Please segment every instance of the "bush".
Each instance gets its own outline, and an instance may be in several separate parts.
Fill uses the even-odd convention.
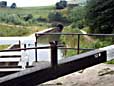
[[[84,28],[84,23],[82,21],[78,21],[77,23],[77,27],[80,29]]]
[[[63,0],[61,0],[61,1],[56,3],[56,9],[65,9],[63,8],[67,7],[67,1]]]
[[[94,42],[93,47],[94,48],[96,49],[97,48],[105,47],[112,44],[112,42],[108,40],[102,40],[102,41],[99,39],[98,39]]]
[[[86,12],[85,10],[87,9],[84,7],[78,6],[80,7],[76,7],[70,10],[68,16],[69,20],[72,24],[72,28],[77,28],[82,29],[86,24],[85,18]]]
[[[16,3],[11,3],[13,4],[9,7],[12,8],[16,8]]]
[[[50,12],[48,16],[49,22],[60,22],[67,23],[68,21],[66,17],[64,16],[59,12],[51,12],[51,14]]]
[[[71,25],[72,28],[77,28],[81,29],[84,28],[85,25],[84,24],[82,21],[76,21],[78,22],[73,22]]]
[[[56,9],[63,9],[65,7],[59,2],[57,2],[56,5]]]
[[[33,18],[32,14],[28,14],[26,15],[22,18],[26,21],[27,21]]]
[[[21,20],[17,15],[13,14],[14,15],[9,15],[6,20],[8,24],[9,23],[12,23],[16,25],[20,25],[22,21]]]
[[[47,19],[45,18],[40,17],[36,19],[36,21],[41,22],[47,22]]]
[[[83,21],[84,21],[86,13],[85,9],[86,11],[86,8],[84,7],[78,6],[80,7],[76,7],[71,10],[70,11],[68,17],[71,22],[75,22],[75,23],[82,20]]]
[[[19,16],[21,15],[15,14],[3,14],[5,13],[2,14],[1,12],[0,17],[0,22],[5,23],[13,24],[18,25],[26,25],[26,22]]]
[[[113,24],[114,20],[114,0],[105,0],[107,1],[103,0],[88,0],[87,7],[87,19],[86,17],[87,21],[87,22],[90,27],[92,33],[101,33],[108,34],[113,32],[114,26],[114,22]]]

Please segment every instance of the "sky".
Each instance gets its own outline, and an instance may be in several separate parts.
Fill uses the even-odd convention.
[[[0,0],[1,1],[7,1],[8,6],[12,6],[10,5],[15,2],[18,8],[19,7],[25,7],[38,6],[42,6],[53,5],[57,2],[61,0]]]
[[[38,6],[42,6],[55,5],[57,1],[58,2],[61,0],[0,0],[1,1],[7,1],[8,6],[11,6],[12,3],[16,3],[17,7],[27,7]],[[79,2],[81,1],[82,2],[86,0],[73,0]],[[65,1],[69,1],[71,0],[67,0]]]

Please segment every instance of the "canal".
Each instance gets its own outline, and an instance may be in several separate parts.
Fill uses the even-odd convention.
[[[58,41],[59,44],[60,42],[59,43],[60,36],[61,35],[52,35],[54,36],[50,35],[44,35],[37,38],[37,47],[41,47],[50,46],[49,42],[53,41],[55,41],[53,40]],[[51,57],[51,54],[50,49],[37,49],[37,60],[40,61],[50,61]],[[28,61],[29,61],[29,65],[31,65],[35,60],[36,59],[35,50],[27,50],[23,52],[26,52],[27,56],[29,56]],[[65,58],[63,56],[62,50],[60,49],[58,49],[58,60]],[[35,46],[34,42],[33,44],[31,43],[26,45],[27,48],[34,47],[35,47]]]

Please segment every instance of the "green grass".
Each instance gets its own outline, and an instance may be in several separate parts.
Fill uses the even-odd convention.
[[[0,50],[2,50],[8,47],[10,45],[0,45]]]
[[[114,64],[114,58],[113,60],[106,62],[108,64]]]
[[[91,48],[96,49],[102,47],[106,47],[104,46],[112,45],[107,41],[102,41],[98,39],[93,39],[96,41],[91,42],[87,41],[82,35],[80,38],[80,48]],[[68,48],[69,47],[75,48],[73,47],[77,48],[77,37],[78,36],[74,35],[69,36],[71,35],[67,36],[65,38],[65,36],[61,38],[62,42],[63,40]],[[63,50],[63,54],[65,52],[64,56],[67,57],[69,57],[77,54],[77,50],[67,49],[69,50]],[[112,61],[105,62],[108,64],[114,64],[114,60],[110,60]],[[80,50],[80,53],[88,52],[90,50]],[[65,31],[66,32],[70,32],[69,30],[73,30],[69,28],[70,29]],[[79,31],[73,32],[75,31],[71,31],[71,32],[75,33],[78,32],[79,34]]]
[[[32,33],[40,31],[49,27],[48,21],[47,23],[45,22],[39,22],[36,24],[35,25],[33,21],[33,24],[27,23],[29,24],[25,24],[23,27],[22,25],[18,27],[15,25],[13,25],[13,23],[8,22],[9,25],[5,24],[7,25],[5,25],[1,23],[5,23],[7,22],[2,22],[1,20],[0,27],[0,36],[24,36],[32,34]],[[37,17],[47,18],[49,13],[52,11],[55,11],[55,7],[53,6],[42,6],[38,7],[23,7],[14,9],[6,8],[0,8],[0,14],[4,16],[2,17],[7,17],[7,15],[11,15],[15,14],[13,15],[19,15],[17,14],[24,16],[22,15],[32,14],[33,16],[33,18],[39,18]]]
[[[89,28],[90,27],[84,27],[83,30],[88,33],[90,33]]]
[[[25,27],[27,26],[22,26],[10,25],[12,26],[8,25],[4,25],[0,24],[0,35],[1,37],[12,36],[27,36],[34,33],[35,32],[41,31],[42,30],[46,28],[46,26],[33,26]]]
[[[62,37],[61,35],[61,40],[66,43],[64,44],[68,47],[73,48],[77,48],[78,42],[77,43],[78,39],[78,35],[63,35]],[[80,37],[80,48],[94,48],[95,45],[94,42],[91,42],[87,41],[87,38],[86,40],[82,34]],[[66,27],[64,28],[63,32],[68,33],[81,33],[80,30],[81,29],[75,28],[71,28],[71,26]],[[77,50],[67,50],[67,52],[66,56],[70,56],[75,55],[77,54]],[[80,53],[87,52],[87,50],[81,50]]]
[[[80,48],[95,49],[107,46],[112,44],[110,41],[109,36],[106,40],[106,37],[105,40],[101,40],[97,38],[93,37],[94,39],[91,41],[87,39],[82,35],[80,35]],[[67,47],[73,48],[77,48],[78,44],[78,36],[76,35],[62,35],[61,38],[62,42],[64,42]],[[68,33],[81,33],[80,30],[81,29],[75,28],[71,28],[71,26],[68,26],[64,28],[63,32]],[[66,56],[71,56],[77,54],[77,50],[73,51],[75,50],[67,50],[67,52]],[[89,51],[87,50],[80,50],[80,53],[83,53]],[[85,29],[89,30],[88,29],[87,26]]]
[[[0,13],[13,14],[31,14],[36,17],[42,16],[41,17],[47,18],[47,17],[49,13],[50,12],[55,10],[54,6],[42,6],[40,7],[26,7],[13,9],[7,8],[0,8]]]
[[[20,27],[10,26],[4,25],[0,25],[0,36],[21,36],[26,35],[30,33],[30,29],[25,27],[19,28]]]

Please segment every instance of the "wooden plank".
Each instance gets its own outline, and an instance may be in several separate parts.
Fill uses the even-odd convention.
[[[0,66],[0,69],[4,69],[9,68],[7,69],[18,68],[22,68],[22,66],[14,65],[3,65],[5,66]],[[30,68],[34,66],[26,66],[26,68]],[[4,72],[5,72],[5,71],[4,70]]]
[[[9,56],[16,55],[14,56],[18,55],[21,55],[21,52],[19,51],[16,51],[12,52],[0,52],[0,56]]]
[[[98,64],[102,62],[105,62],[107,58],[106,55],[106,51],[96,50],[92,51],[90,51],[90,52],[79,55],[78,55],[71,57],[65,59],[60,61],[58,65],[53,67],[48,63],[49,64],[45,63],[46,64],[42,63],[40,65],[40,63],[34,67],[26,69],[26,70],[19,72],[3,77],[0,78],[0,86],[37,86],[35,85],[40,84],[47,81],[55,79],[62,76],[66,75],[70,73],[75,72],[82,69]]]
[[[14,58],[0,58],[0,62],[19,62],[20,60],[20,56],[19,58],[15,57],[17,58],[12,57]]]
[[[52,28],[49,28],[44,30],[34,33],[38,36],[41,36],[37,34],[39,34],[43,33],[41,34],[50,32],[55,29]]]
[[[16,68],[22,68],[22,66],[14,65],[3,65],[5,66],[0,65],[0,69],[4,69],[9,68],[7,69]]]
[[[20,68],[0,68],[0,72],[8,72],[21,71],[25,69]]]

